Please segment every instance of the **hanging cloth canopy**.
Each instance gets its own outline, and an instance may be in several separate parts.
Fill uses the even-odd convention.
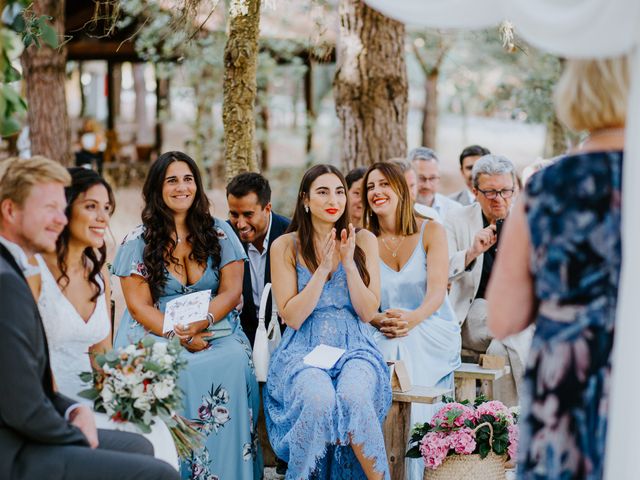
[[[629,54],[631,75],[626,126],[625,160],[623,167],[622,251],[623,261],[618,302],[612,378],[606,453],[606,478],[610,480],[628,479],[636,476],[636,461],[640,456],[640,443],[626,440],[633,437],[628,412],[640,396],[640,384],[637,380],[637,372],[640,362],[637,352],[640,339],[640,296],[634,291],[640,269],[640,215],[633,214],[635,206],[640,206],[640,82],[640,1],[636,0],[363,0],[371,7],[390,17],[407,24],[436,28],[457,28],[474,29],[496,26],[505,20],[512,22],[519,36],[538,48],[566,58],[605,58]]]

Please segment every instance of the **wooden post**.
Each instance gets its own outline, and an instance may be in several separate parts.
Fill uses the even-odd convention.
[[[405,465],[405,454],[411,426],[410,423],[411,403],[399,402],[393,401],[384,423],[383,430],[387,455],[391,476],[391,480],[404,480]]]
[[[476,378],[455,378],[455,396],[457,401],[461,401],[468,400],[472,403],[476,398]]]
[[[108,59],[107,64],[107,108],[108,112],[107,117],[107,130],[114,130],[115,120],[115,115],[116,111],[114,93],[114,78],[113,74],[114,66],[114,62]]]

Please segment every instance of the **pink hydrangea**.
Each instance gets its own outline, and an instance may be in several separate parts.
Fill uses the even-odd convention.
[[[476,408],[476,413],[477,419],[480,419],[482,415],[489,415],[493,416],[497,420],[504,419],[513,424],[513,417],[511,413],[507,407],[501,402],[496,400],[483,403]]]
[[[433,417],[431,421],[431,426],[435,427],[439,425],[441,427],[446,428],[463,427],[465,420],[475,420],[474,413],[472,408],[462,404],[454,402],[444,405]],[[457,415],[452,424],[449,424],[448,413],[453,410],[456,410]]]
[[[472,454],[476,448],[476,441],[472,430],[466,426],[460,429],[449,433],[448,435],[449,443],[449,447],[454,450],[458,454]]]
[[[519,430],[517,425],[508,425],[508,435],[509,439],[508,454],[511,460],[517,460],[517,452],[519,440]]]
[[[439,432],[430,432],[425,435],[420,443],[419,449],[425,463],[426,468],[435,469],[439,467],[445,459],[449,450],[449,442],[447,433]]]

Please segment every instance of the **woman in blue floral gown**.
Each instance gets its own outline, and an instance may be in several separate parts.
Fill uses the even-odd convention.
[[[556,93],[559,116],[576,131],[587,130],[591,134],[578,150],[531,177],[524,197],[506,222],[489,294],[490,327],[499,338],[514,333],[534,320],[536,327],[525,377],[518,473],[521,480],[599,480],[603,477],[611,374],[611,362],[621,261],[621,191],[622,155],[628,74],[625,59],[570,61]]]
[[[377,312],[380,292],[377,241],[370,232],[362,230],[357,233],[349,223],[345,180],[337,169],[328,165],[317,165],[306,172],[302,181],[290,232],[274,242],[271,259],[274,296],[282,317],[288,326],[279,347],[272,357],[264,397],[268,433],[275,453],[288,463],[287,479],[373,479],[388,478],[388,468],[381,426],[391,402],[389,371],[366,324]],[[346,350],[333,367],[325,369],[305,364],[304,357],[321,343]]]
[[[211,289],[211,298],[207,318],[182,327],[178,326],[166,335],[180,337],[188,364],[178,381],[185,394],[183,415],[197,424],[205,437],[204,446],[181,464],[182,477],[197,480],[249,480],[262,478],[262,464],[255,431],[259,406],[259,391],[253,368],[249,343],[239,324],[236,306],[240,301],[245,254],[240,242],[226,222],[213,218],[209,213],[209,205],[196,164],[191,158],[180,152],[169,152],[162,155],[151,167],[143,188],[145,206],[142,214],[143,224],[125,238],[117,253],[112,272],[120,278],[128,309],[121,320],[114,343],[116,347],[126,346],[148,333],[162,338],[164,310],[168,302],[182,295]]]

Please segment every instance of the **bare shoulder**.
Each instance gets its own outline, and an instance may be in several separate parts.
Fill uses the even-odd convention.
[[[435,240],[446,240],[446,230],[444,226],[440,223],[436,221],[428,221],[424,227],[424,230],[422,240],[425,247],[431,243]]]
[[[294,246],[294,242],[297,234],[294,232],[290,232],[292,233],[287,233],[280,236],[275,240],[270,250],[270,254],[272,261],[277,258],[284,259],[289,261],[289,263],[293,262],[295,264]]]
[[[356,232],[356,243],[360,246],[372,244],[377,242],[377,238],[373,233],[363,228]]]

